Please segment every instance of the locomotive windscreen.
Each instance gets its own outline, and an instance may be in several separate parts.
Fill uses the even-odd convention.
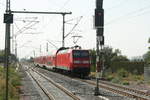
[[[78,58],[82,57],[86,57],[84,58],[89,57],[89,52],[85,50],[74,50],[73,53],[73,57],[75,58],[80,57]]]

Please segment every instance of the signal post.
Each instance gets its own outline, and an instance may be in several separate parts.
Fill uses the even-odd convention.
[[[94,92],[95,96],[96,96],[100,94],[99,89],[99,85],[100,71],[101,73],[103,72],[104,62],[102,58],[103,56],[102,50],[104,45],[104,34],[103,36],[104,30],[104,13],[103,4],[103,0],[96,0],[96,4],[95,15],[94,21],[95,21],[94,25],[96,29],[96,81],[95,94]],[[100,57],[101,54],[101,59]]]

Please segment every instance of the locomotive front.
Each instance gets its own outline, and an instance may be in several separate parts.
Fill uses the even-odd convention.
[[[89,51],[87,50],[72,50],[72,58],[73,62],[72,69],[73,72],[81,75],[86,76],[90,73],[90,58]]]

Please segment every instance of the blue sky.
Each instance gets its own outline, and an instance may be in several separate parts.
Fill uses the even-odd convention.
[[[120,49],[123,55],[130,57],[138,56],[142,56],[148,49],[148,39],[150,36],[150,27],[149,29],[150,23],[149,19],[150,17],[150,0],[104,0],[105,20],[105,26],[104,30],[105,40],[105,45],[110,46],[115,49]],[[67,34],[76,23],[80,16],[84,16],[83,17],[75,29],[72,34],[67,37],[65,42],[66,46],[70,46],[74,45],[72,37],[74,35],[79,35],[83,37],[76,43],[86,49],[90,49],[95,48],[96,42],[96,33],[94,28],[93,30],[93,18],[95,6],[95,0],[11,0],[11,10],[42,11],[55,11],[72,12],[72,15],[66,15],[66,21],[73,18],[74,20],[67,23],[66,28],[65,34]],[[17,21],[20,20],[24,20],[30,17],[37,17],[39,22],[33,26],[20,35],[17,36],[18,46],[21,48],[18,48],[18,55],[21,57],[29,56],[33,56],[33,51],[35,50],[37,56],[40,55],[39,50],[40,44],[42,47],[42,53],[45,54],[46,52],[45,47],[47,40],[53,42],[56,46],[60,47],[62,42],[57,42],[62,40],[62,15],[51,15],[19,14],[14,14],[14,33],[17,33],[19,28],[20,29],[30,22],[23,23],[23,21]],[[0,49],[4,49],[5,26],[3,23],[3,17],[1,17],[0,22],[0,28],[1,26],[0,35]],[[3,16],[5,9],[5,0],[0,0],[0,15]],[[56,49],[51,45],[49,45],[49,53],[54,52]],[[26,33],[42,33],[35,35],[29,35],[23,34]],[[24,45],[24,47],[20,46]],[[34,19],[29,19],[32,20]]]

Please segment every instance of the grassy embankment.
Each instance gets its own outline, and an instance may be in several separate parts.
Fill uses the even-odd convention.
[[[19,87],[21,84],[21,78],[18,73],[19,72],[16,72],[14,67],[10,66],[9,69],[9,84],[8,82],[9,86],[9,100],[19,100]],[[5,72],[3,67],[1,65],[0,67],[0,100],[4,100],[5,96],[5,87],[6,85],[5,80],[6,82],[5,77]]]
[[[144,75],[138,75],[130,73],[123,69],[118,70],[116,73],[114,73],[106,72],[104,76],[104,80],[105,79],[113,83],[121,84],[124,85],[137,84],[141,84],[145,83],[144,80]],[[96,73],[95,72],[91,72],[91,74],[90,75],[94,77],[95,77]],[[146,82],[149,84],[150,84],[150,82]]]
[[[105,75],[105,78],[109,81],[110,81],[114,83],[122,84],[123,85],[138,84],[143,84],[144,82],[144,76],[142,75],[138,75],[130,73],[123,69],[119,69],[121,70],[117,71],[117,73],[110,73],[107,75]]]

